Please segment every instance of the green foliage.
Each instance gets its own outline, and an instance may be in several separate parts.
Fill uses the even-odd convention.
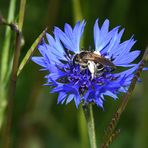
[[[46,81],[43,78],[45,72],[41,73],[38,72],[39,67],[31,61],[29,61],[20,74],[17,80],[16,93],[14,100],[13,116],[12,121],[12,128],[13,148],[70,148],[89,148],[88,137],[84,120],[83,113],[75,108],[74,103],[72,103],[67,106],[57,105],[57,94],[49,94],[49,88],[41,85]],[[24,43],[21,50],[20,61],[23,59],[38,35],[48,26],[48,32],[52,33],[53,28],[55,25],[63,28],[65,22],[72,24],[78,20],[76,19],[86,19],[87,23],[83,44],[87,49],[89,45],[93,45],[93,36],[89,35],[93,33],[93,24],[95,19],[99,17],[100,21],[103,22],[106,18],[110,19],[111,26],[122,25],[120,26],[127,28],[123,38],[127,39],[133,33],[138,41],[135,47],[143,51],[147,45],[148,33],[148,16],[147,9],[148,1],[144,0],[140,1],[128,0],[121,1],[117,0],[92,0],[94,1],[86,0],[75,1],[73,0],[41,0],[31,1],[32,0],[26,2],[26,9],[22,31],[23,35]],[[132,98],[129,102],[128,106],[122,116],[118,126],[121,128],[121,132],[115,141],[111,146],[111,148],[123,148],[127,147],[134,148],[148,148],[147,134],[148,132],[147,122],[148,123],[147,109],[148,103],[148,95],[147,91],[148,87],[147,82],[148,79],[146,71],[142,76],[143,83],[137,86],[133,94]],[[107,126],[109,121],[119,105],[121,100],[117,100],[117,102],[112,101],[110,98],[106,98],[105,105],[105,112],[95,106],[94,111],[94,116],[97,139],[97,145],[99,145],[103,140],[104,131]],[[6,79],[5,84],[1,81],[0,86],[0,120],[3,119],[3,115],[4,111],[2,106],[6,104],[6,95],[8,88],[8,79]],[[0,25],[0,62],[3,56],[2,48],[3,48],[5,41],[5,27]],[[8,14],[10,1],[1,0],[0,11],[5,19]],[[9,57],[8,62],[11,66],[11,54],[15,44],[15,33],[11,31],[10,43],[9,50],[7,46]],[[12,22],[15,22],[18,18],[19,8],[19,1],[17,0],[16,3],[16,11]],[[7,66],[8,70],[5,76],[7,76],[10,70],[8,65],[3,65],[3,67]],[[34,55],[38,55],[38,51],[35,51]],[[80,3],[80,7],[76,5]],[[1,61],[1,68],[3,63]]]

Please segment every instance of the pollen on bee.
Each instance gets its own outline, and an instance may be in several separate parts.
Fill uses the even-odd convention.
[[[91,74],[91,79],[93,79],[96,71],[96,64],[92,61],[88,61],[88,68]]]
[[[101,57],[101,53],[98,51],[94,51],[94,53],[100,55]]]

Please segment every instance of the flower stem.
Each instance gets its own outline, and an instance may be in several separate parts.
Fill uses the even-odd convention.
[[[96,148],[96,146],[97,148],[96,143],[95,128],[94,123],[93,111],[92,104],[87,105],[89,106],[83,106],[83,109],[85,116],[87,124],[88,131],[90,143],[91,148]]]

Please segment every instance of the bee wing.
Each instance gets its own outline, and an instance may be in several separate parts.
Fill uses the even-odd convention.
[[[97,62],[102,64],[103,65],[110,66],[111,67],[115,67],[115,65],[109,60],[103,57],[98,57],[94,60]]]
[[[94,61],[97,63],[102,63],[100,64],[104,65],[112,67],[116,67],[115,66],[110,60],[103,57],[97,54],[92,55],[94,56]]]

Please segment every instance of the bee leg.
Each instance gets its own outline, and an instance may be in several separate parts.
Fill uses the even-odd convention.
[[[88,61],[87,66],[88,64],[88,68],[91,74],[91,79],[94,79],[95,74],[96,70],[96,64],[92,61]]]
[[[82,71],[86,69],[87,69],[87,64],[83,63],[79,63],[80,67],[81,72]]]

